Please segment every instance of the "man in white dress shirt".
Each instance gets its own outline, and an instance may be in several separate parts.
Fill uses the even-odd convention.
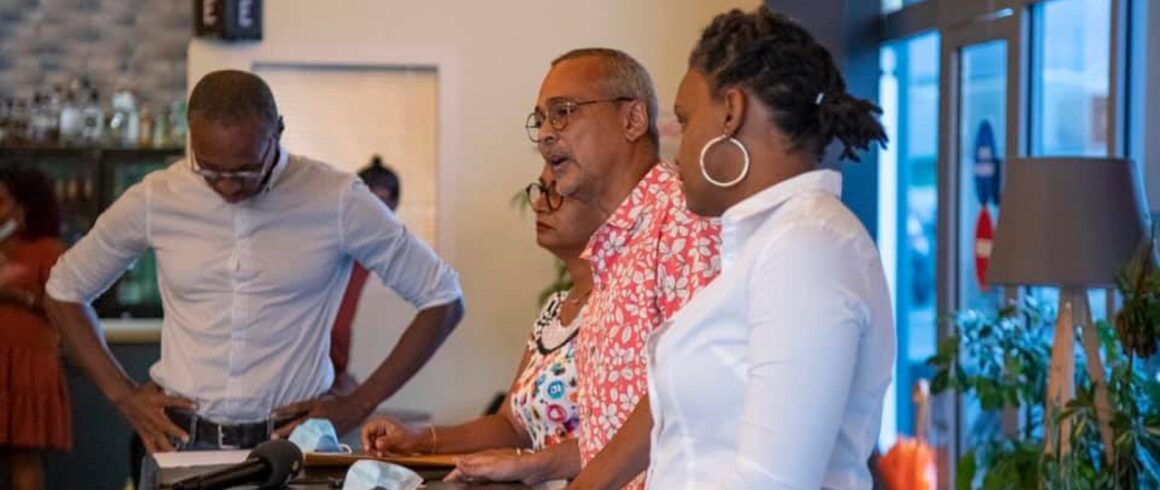
[[[284,437],[305,418],[329,418],[341,434],[355,427],[383,400],[394,394],[431,356],[463,317],[462,294],[455,271],[405,228],[357,177],[301,156],[288,154],[278,143],[284,127],[270,89],[257,75],[239,71],[221,71],[207,74],[192,91],[188,107],[190,142],[188,158],[151,174],[123,194],[99,219],[93,229],[58,261],[47,284],[46,310],[75,358],[140,435],[148,452],[185,448],[251,447],[271,437]],[[328,355],[330,331],[354,261],[361,263],[419,311],[390,354],[360,387],[345,396],[329,393],[335,373]],[[160,359],[150,370],[151,381],[140,385],[128,377],[103,343],[90,303],[149,249],[156,253],[164,314]]]

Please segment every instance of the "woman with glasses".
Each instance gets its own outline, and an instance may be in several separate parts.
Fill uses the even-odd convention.
[[[485,416],[458,425],[420,428],[411,427],[391,418],[380,418],[367,423],[362,430],[362,444],[366,451],[379,454],[390,453],[458,454],[499,449],[461,459],[462,469],[471,474],[473,467],[487,467],[489,471],[513,471],[507,475],[489,474],[490,480],[521,479],[532,483],[555,478],[560,475],[532,474],[541,469],[547,471],[549,455],[539,451],[572,438],[579,422],[576,400],[576,374],[573,364],[573,340],[577,334],[584,305],[593,288],[592,276],[586,261],[580,257],[590,237],[603,222],[601,214],[594,208],[563,197],[556,191],[553,173],[546,166],[539,180],[526,188],[526,196],[536,216],[535,229],[537,244],[564,262],[572,282],[571,289],[550,295],[533,326],[524,356],[507,397],[498,414]],[[512,464],[497,464],[503,460]],[[535,461],[542,456],[545,462]]]
[[[840,199],[841,173],[819,167],[826,149],[834,141],[840,159],[858,160],[855,152],[886,140],[875,105],[850,94],[830,54],[800,25],[763,7],[747,14],[736,10],[715,17],[694,49],[674,106],[683,132],[677,160],[689,209],[698,215],[722,218],[722,273],[651,339],[649,353],[649,388],[653,421],[648,484],[654,489],[869,489],[872,483],[866,462],[878,438],[885,392],[891,380],[895,342],[890,299],[878,251],[866,230]]]

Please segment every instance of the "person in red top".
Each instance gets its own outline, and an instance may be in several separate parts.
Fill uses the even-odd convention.
[[[57,239],[60,229],[60,216],[51,181],[44,174],[30,167],[5,165],[0,167],[0,452],[6,455],[10,465],[11,483],[7,488],[19,490],[44,488],[43,451],[71,449],[71,418],[67,388],[59,355],[59,335],[49,322],[43,310],[44,287],[51,269],[66,247]]]
[[[335,380],[332,391],[336,393],[348,393],[358,386],[357,380],[348,372],[353,320],[368,277],[368,271],[360,264],[356,262],[353,266],[351,275],[331,332],[330,357],[335,369]],[[384,165],[380,156],[375,155],[369,165],[359,171],[358,175],[367,185],[371,192],[381,199],[393,213],[397,208],[400,195],[400,182],[396,173],[390,168]]]

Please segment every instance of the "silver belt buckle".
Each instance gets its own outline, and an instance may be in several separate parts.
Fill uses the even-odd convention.
[[[225,433],[222,425],[218,424],[217,427],[217,446],[221,449],[236,449],[238,446],[229,445],[224,444]]]

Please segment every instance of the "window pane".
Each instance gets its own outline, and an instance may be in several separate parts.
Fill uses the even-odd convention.
[[[1103,156],[1107,155],[1108,141],[1110,23],[1110,0],[1051,0],[1033,6],[1032,69],[1031,155],[1036,156]]]
[[[959,118],[960,137],[959,173],[960,177],[959,250],[960,309],[988,309],[997,306],[998,291],[982,288],[979,272],[976,268],[976,252],[983,252],[976,248],[976,233],[985,210],[992,225],[997,221],[996,199],[997,189],[990,189],[984,197],[976,180],[977,167],[989,161],[996,163],[995,173],[1001,168],[998,164],[1005,154],[1006,134],[1007,41],[1000,40],[966,47],[961,50],[962,67],[960,84],[961,102]]]
[[[1001,173],[1001,160],[1005,154],[1007,93],[1007,42],[1000,40],[964,47],[960,52],[961,66],[959,120],[959,135],[960,153],[958,157],[959,186],[958,261],[959,311],[975,310],[989,316],[997,312],[1002,293],[999,288],[984,288],[981,283],[983,272],[977,269],[979,255],[989,255],[989,241],[976,241],[976,233],[996,223],[999,213],[996,203],[997,183],[976,177]],[[963,436],[959,440],[963,448],[973,447],[998,429],[999,423],[997,414],[981,412],[976,399],[966,398],[963,407]]]
[[[880,178],[880,194],[879,242],[895,300],[899,353],[892,402],[894,417],[884,427],[884,445],[889,445],[894,433],[913,434],[914,419],[910,388],[916,380],[932,376],[926,361],[936,352],[938,331],[936,308],[936,236],[938,191],[937,170],[939,94],[939,35],[934,32],[884,45],[881,50],[882,72],[880,83],[880,101],[884,111],[883,118],[891,143],[879,152]]]
[[[1033,22],[1031,152],[1032,156],[1106,156],[1107,152],[1109,98],[1110,0],[1051,0],[1032,7]],[[1057,288],[1027,287],[1027,293],[1053,306],[1058,303],[1059,292]],[[1103,290],[1093,290],[1090,294],[1090,303],[1093,316],[1097,320],[1106,317]]]

